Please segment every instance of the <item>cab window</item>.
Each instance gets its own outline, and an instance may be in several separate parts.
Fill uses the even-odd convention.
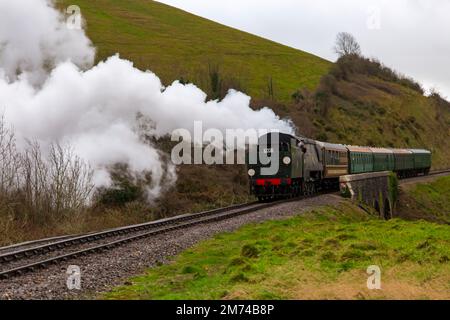
[[[280,147],[281,151],[284,152],[289,152],[289,144],[285,142],[281,142]]]

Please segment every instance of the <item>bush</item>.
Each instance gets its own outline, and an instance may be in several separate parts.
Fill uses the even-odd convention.
[[[344,198],[351,198],[351,193],[348,187],[346,186],[345,188],[341,190],[341,196]]]
[[[399,185],[397,176],[395,173],[391,172],[389,175],[388,180],[388,186],[389,196],[391,203],[391,204],[394,209],[396,203],[398,199],[398,197],[399,189],[398,191]]]
[[[384,65],[376,59],[370,59],[357,55],[346,55],[339,58],[330,72],[336,79],[347,80],[351,74],[359,74],[377,77],[383,80],[397,83],[405,87],[407,87],[423,95],[424,91],[420,84],[411,78],[398,73]]]
[[[102,204],[111,206],[119,205],[123,205],[130,202],[138,200],[142,197],[143,193],[140,188],[129,183],[125,183],[113,188],[107,188],[99,190],[99,202]]]
[[[302,93],[301,90],[297,90],[297,91],[293,93],[291,97],[292,97],[292,99],[296,102],[294,103],[299,103],[299,102],[304,100],[305,98]]]
[[[208,97],[213,100],[219,99],[220,100],[224,98],[227,94],[230,89],[234,89],[241,92],[245,92],[244,86],[239,78],[229,76],[222,72],[219,65],[215,64],[209,64],[208,68],[207,83],[208,93]]]
[[[62,146],[58,144],[52,144],[45,155],[37,142],[29,142],[23,150],[19,151],[16,146],[14,131],[6,127],[4,121],[0,118],[0,213],[5,208],[15,218],[27,218],[43,224],[50,219],[58,219],[65,215],[75,214],[85,209],[91,197],[94,186],[92,180],[93,172],[89,165],[74,154],[70,146]]]
[[[429,95],[429,99],[431,99],[437,106],[450,109],[450,102],[445,99],[436,89],[431,89],[431,91]]]
[[[141,178],[133,176],[126,165],[122,164],[115,164],[110,170],[111,178],[113,182],[111,186],[107,188],[99,188],[96,193],[96,201],[100,204],[110,206],[121,206],[134,201],[144,201],[146,196],[145,187],[151,181],[151,177],[147,177]]]

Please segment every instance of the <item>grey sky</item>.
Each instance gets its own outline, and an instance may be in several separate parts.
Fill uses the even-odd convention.
[[[450,0],[338,0],[228,0],[224,1],[204,0],[161,0],[159,1],[185,10],[212,20],[309,52],[333,61],[337,58],[332,49],[336,35],[340,31],[350,32],[357,38],[365,55],[371,57],[376,57],[384,63],[400,72],[413,77],[427,88],[435,87],[450,99]]]

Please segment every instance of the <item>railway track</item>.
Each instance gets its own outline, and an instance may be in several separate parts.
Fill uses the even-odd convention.
[[[450,169],[444,169],[442,170],[434,170],[429,172],[428,175],[420,175],[418,176],[401,179],[400,181],[404,180],[408,181],[413,180],[419,180],[425,177],[426,177],[443,174],[450,173]]]
[[[66,236],[44,239],[0,248],[0,279],[5,279],[49,266],[66,260],[84,255],[106,251],[127,243],[167,232],[181,229],[200,224],[223,220],[280,204],[285,202],[302,200],[297,198],[266,203],[260,203],[254,202],[191,214],[187,214],[155,221],[123,227],[82,235]],[[428,175],[435,175],[450,172],[450,168],[446,170],[433,171]],[[414,177],[402,180],[418,178]]]
[[[30,246],[30,243],[26,243],[24,248],[19,247],[18,250],[11,250],[12,247],[0,248],[0,279],[8,278],[19,275],[54,264],[84,255],[105,251],[127,243],[160,234],[193,226],[198,224],[214,222],[230,218],[258,210],[274,206],[287,201],[297,201],[299,198],[266,203],[259,203],[255,202],[243,204],[192,214],[188,214],[141,224],[118,228],[100,232],[60,239],[56,237],[56,241],[44,240],[50,242],[35,246]]]

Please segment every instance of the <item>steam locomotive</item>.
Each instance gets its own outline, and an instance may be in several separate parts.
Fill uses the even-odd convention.
[[[253,153],[249,151],[246,158],[251,194],[255,195],[260,201],[281,198],[313,194],[320,190],[339,187],[339,177],[344,175],[383,171],[394,171],[399,178],[410,177],[429,173],[431,166],[431,152],[423,149],[402,149],[363,147],[328,143],[282,133],[271,132],[260,137]]]

